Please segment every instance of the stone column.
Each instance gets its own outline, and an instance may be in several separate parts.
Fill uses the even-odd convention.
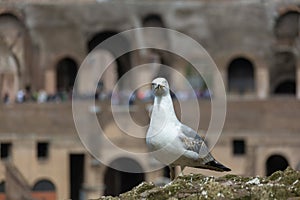
[[[46,69],[45,76],[45,89],[48,95],[49,94],[55,94],[56,90],[56,79],[55,75],[56,75],[55,71],[52,69],[48,69],[47,71]]]
[[[250,176],[255,176],[256,174],[256,150],[257,146],[253,144],[250,144],[247,149],[247,157],[246,168],[245,175]]]
[[[103,195],[103,191],[104,185],[103,187],[104,175],[104,171],[100,169],[103,168],[104,168],[100,162],[94,158],[88,155],[85,164],[85,173],[85,182],[83,186],[84,191],[84,195],[86,199],[96,199]]]
[[[223,93],[221,93],[222,87],[221,83],[217,80],[219,79],[214,78],[215,77],[217,76],[215,74],[213,78],[213,96],[217,97]],[[228,92],[226,91],[227,87],[227,74],[224,68],[220,68],[218,69],[221,75],[222,80],[225,88],[225,92]],[[216,71],[215,73],[217,73]]]
[[[256,76],[255,85],[258,99],[266,99],[269,95],[269,75],[268,68],[266,67],[260,67],[256,68]]]

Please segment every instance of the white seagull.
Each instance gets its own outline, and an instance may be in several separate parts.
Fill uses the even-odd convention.
[[[191,167],[207,169],[223,172],[224,171],[232,171],[214,159],[204,141],[193,129],[183,124],[177,119],[170,94],[168,81],[164,78],[157,78],[152,81],[152,88],[155,97],[149,126],[146,137],[146,142],[150,151],[157,160],[169,166],[170,170],[170,177],[172,181],[175,177],[175,166],[180,166],[182,170],[187,166]]]

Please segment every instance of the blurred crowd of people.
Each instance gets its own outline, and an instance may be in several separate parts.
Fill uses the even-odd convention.
[[[57,102],[55,103],[70,101],[72,98],[72,90],[61,90],[54,94],[49,94],[44,90],[33,92],[27,88],[25,89],[20,89],[17,93],[15,98],[11,98],[8,93],[5,93],[2,100],[4,104],[16,103],[33,102],[41,103],[52,102]],[[147,102],[152,101],[154,97],[151,90],[149,89],[147,90],[137,90],[133,92],[129,91],[105,92],[101,90],[97,90],[95,95],[85,96],[76,95],[77,98],[81,99],[94,98],[99,101],[111,100],[111,103],[114,105],[129,103],[129,105],[133,105],[137,101]],[[185,101],[191,99],[208,99],[212,96],[207,88],[206,90],[196,90],[191,92],[187,91],[178,91],[174,94],[171,90],[171,95],[173,99],[181,100]]]
[[[27,88],[25,89],[21,89],[17,92],[15,97],[11,97],[10,98],[9,93],[5,93],[3,97],[3,103],[5,104],[16,103],[35,102],[39,103],[54,102],[62,102],[66,101],[71,100],[72,96],[72,92],[70,91],[63,90],[51,95],[49,94],[44,90],[36,91],[37,92],[33,92],[29,89]]]

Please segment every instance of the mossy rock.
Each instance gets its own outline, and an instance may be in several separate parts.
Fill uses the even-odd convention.
[[[156,186],[152,183],[148,183],[144,182],[127,192],[116,197],[101,197],[100,200],[133,200],[138,199],[161,200],[169,199],[170,200],[182,199],[193,200],[201,200],[214,199],[219,200],[228,199],[243,200],[278,199],[282,200],[286,199],[293,200],[300,200],[300,172],[289,167],[284,171],[279,171],[274,173],[268,177],[246,177],[230,174],[217,178],[204,176],[200,174],[192,174],[179,177],[172,182],[164,186]]]

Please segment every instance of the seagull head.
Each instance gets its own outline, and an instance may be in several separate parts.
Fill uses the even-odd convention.
[[[169,85],[166,79],[164,78],[157,78],[152,81],[152,89],[154,93],[155,96],[164,96],[169,94]]]

